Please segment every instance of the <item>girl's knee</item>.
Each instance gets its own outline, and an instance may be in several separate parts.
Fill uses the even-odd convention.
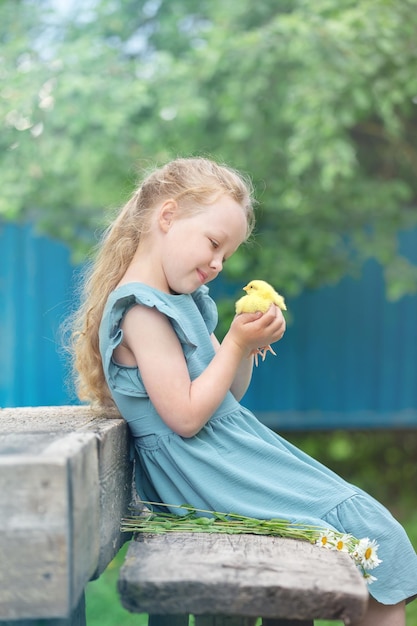
[[[405,600],[395,605],[385,605],[379,602],[370,596],[366,613],[362,619],[351,626],[405,626]]]

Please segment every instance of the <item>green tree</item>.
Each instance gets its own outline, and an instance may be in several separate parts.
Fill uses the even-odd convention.
[[[416,0],[270,0],[254,3],[250,0],[147,0],[99,0],[73,3],[64,13],[53,0],[4,0],[0,6],[1,68],[4,85],[0,101],[0,115],[3,119],[1,168],[2,194],[0,212],[12,219],[34,217],[50,232],[70,242],[79,251],[90,245],[95,229],[103,223],[106,209],[123,201],[135,183],[137,170],[179,155],[206,154],[247,172],[253,178],[259,202],[256,240],[228,262],[226,272],[233,278],[260,275],[290,295],[304,288],[338,280],[347,272],[357,272],[368,257],[375,257],[385,268],[388,294],[392,299],[417,290],[417,268],[399,254],[398,231],[416,226],[417,168],[417,4]]]

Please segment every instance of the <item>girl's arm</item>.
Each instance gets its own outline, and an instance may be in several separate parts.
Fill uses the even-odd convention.
[[[140,371],[145,388],[159,415],[174,432],[184,437],[190,437],[197,433],[210,418],[231,388],[239,370],[243,367],[242,362],[255,348],[275,342],[282,337],[285,329],[285,321],[280,310],[274,305],[264,314],[243,314],[235,317],[229,330],[212,360],[200,376],[191,381],[181,345],[168,319],[155,308],[136,305],[128,311],[123,322],[124,342],[132,353]]]
[[[248,389],[252,376],[254,358],[252,354],[242,359],[230,388],[230,391],[239,402]],[[213,334],[211,338],[214,347],[216,351],[220,348],[220,344],[216,336]]]

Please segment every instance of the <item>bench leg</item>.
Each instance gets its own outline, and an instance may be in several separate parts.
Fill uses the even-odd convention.
[[[257,618],[249,617],[230,616],[214,615],[203,615],[197,616],[196,614],[195,619],[195,626],[255,626],[257,622]]]
[[[148,620],[148,626],[189,626],[189,615],[149,615]]]

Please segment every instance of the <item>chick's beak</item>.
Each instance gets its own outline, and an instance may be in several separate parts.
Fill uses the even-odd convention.
[[[247,286],[243,287],[243,290],[246,292],[248,292],[249,288],[249,285],[245,285]]]

